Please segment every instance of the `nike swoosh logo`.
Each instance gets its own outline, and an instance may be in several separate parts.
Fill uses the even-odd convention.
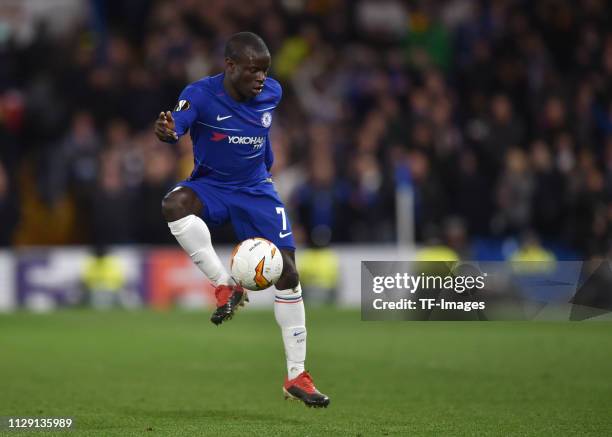
[[[302,334],[306,331],[303,331],[299,332],[293,333],[293,336],[297,336]]]
[[[218,114],[216,119],[217,121],[221,121],[232,117],[232,115],[224,116],[222,117],[219,115]]]
[[[284,238],[287,237],[287,236],[292,234],[292,232],[284,233],[280,232],[279,235],[280,238]]]

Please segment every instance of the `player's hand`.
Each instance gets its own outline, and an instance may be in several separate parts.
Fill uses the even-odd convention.
[[[175,122],[170,111],[166,111],[159,114],[158,118],[155,123],[155,133],[159,140],[166,142],[175,142],[178,140],[178,136],[175,130]]]

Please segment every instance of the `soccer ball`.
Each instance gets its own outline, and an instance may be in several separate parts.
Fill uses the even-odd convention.
[[[235,247],[231,257],[230,266],[231,274],[236,283],[249,290],[263,290],[275,284],[280,277],[283,269],[283,260],[279,249],[271,242],[263,238],[252,238],[243,241]]]

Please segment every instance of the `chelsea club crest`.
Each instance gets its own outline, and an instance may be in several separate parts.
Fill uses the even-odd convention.
[[[272,116],[270,112],[264,112],[262,115],[261,119],[261,123],[263,127],[267,127],[266,128],[270,126],[272,121]]]

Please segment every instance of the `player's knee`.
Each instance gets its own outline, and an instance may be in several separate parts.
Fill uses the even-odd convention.
[[[169,222],[175,221],[192,214],[198,214],[198,200],[194,193],[190,190],[184,189],[180,189],[175,191],[172,191],[165,196],[162,201],[162,214],[166,221]]]
[[[291,264],[285,264],[282,274],[276,284],[277,289],[281,290],[286,289],[295,288],[299,283],[299,275],[295,266],[292,262]]]

